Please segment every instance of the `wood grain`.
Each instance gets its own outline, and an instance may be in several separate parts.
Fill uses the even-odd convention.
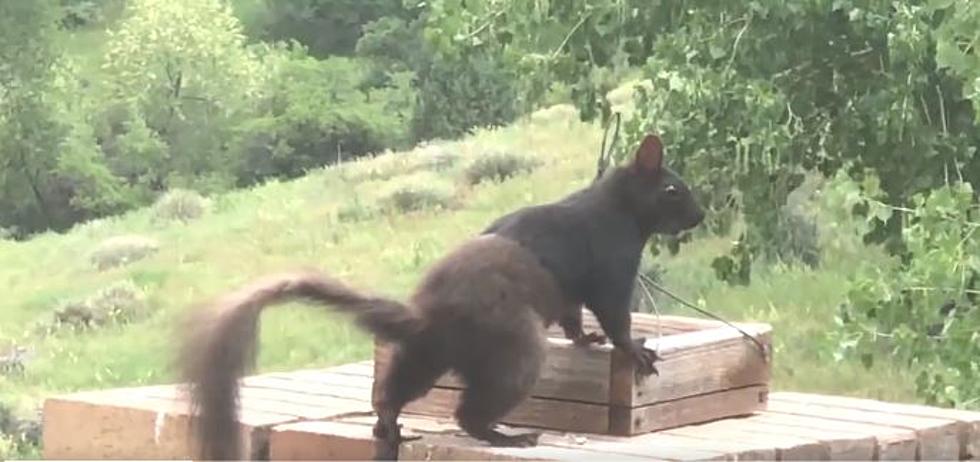
[[[626,355],[616,352],[612,355],[611,390],[610,403],[617,405],[634,407],[754,385],[767,385],[771,376],[771,363],[759,351],[758,347],[735,330],[726,326],[719,328],[695,331],[665,337],[659,342],[648,340],[648,346],[656,350],[662,359],[657,364],[659,375],[650,376],[637,385],[633,379],[633,363]],[[771,349],[771,326],[760,324],[742,324],[741,328],[760,341],[767,349]]]
[[[185,406],[171,399],[141,396],[138,391],[129,390],[120,392],[111,391],[107,392],[60,396],[46,399],[43,406],[43,458],[48,459],[118,459],[169,460],[190,458],[194,447],[188,433],[189,418],[185,412]],[[290,416],[252,412],[243,414],[243,421],[250,421],[252,425],[242,424],[242,449],[244,454],[252,454],[264,447],[267,434],[262,428],[289,421]]]
[[[797,429],[801,432],[812,429],[811,435],[815,438],[824,438],[831,441],[859,436],[873,438],[875,447],[874,454],[878,460],[912,460],[917,457],[919,444],[918,436],[914,431],[872,424],[843,421],[803,415],[785,414],[770,412],[763,412],[754,418],[756,422],[773,424]]]
[[[768,427],[754,424],[752,418],[731,418],[702,424],[680,427],[663,431],[662,433],[674,434],[697,439],[703,441],[718,441],[726,444],[745,445],[749,448],[761,448],[762,453],[756,457],[750,456],[743,457],[752,460],[824,460],[829,459],[829,449],[820,439],[774,433],[770,433]]]
[[[905,416],[898,414],[821,405],[821,404],[790,402],[781,400],[770,404],[770,411],[786,414],[814,416],[846,422],[869,423],[914,431],[919,439],[919,457],[929,460],[943,460],[958,459],[960,452],[959,424],[953,420],[929,417]]]
[[[610,426],[609,407],[595,404],[543,399],[531,397],[520,404],[500,421],[504,423],[537,428],[558,429],[565,431],[589,433],[608,433]],[[442,388],[433,388],[424,398],[410,403],[405,407],[404,412],[448,418],[452,417],[461,396],[461,390]]]
[[[605,453],[584,447],[551,444],[558,437],[546,436],[536,448],[510,448],[492,447],[486,444],[458,434],[458,430],[446,432],[420,432],[417,425],[418,419],[403,419],[403,431],[407,434],[420,434],[422,439],[402,443],[399,456],[405,460],[589,460],[597,458],[604,460],[649,461],[651,457],[638,457],[627,454]],[[372,459],[374,452],[374,441],[370,426],[365,422],[338,421],[334,422],[311,421],[285,425],[274,428],[270,440],[270,458],[274,460],[325,460],[329,459],[358,460]]]
[[[631,435],[714,420],[721,418],[750,414],[766,408],[768,389],[764,384],[703,395],[695,396],[633,408],[614,406],[610,408],[610,433],[617,435]]]
[[[881,412],[889,414],[917,417],[928,417],[952,420],[957,421],[960,438],[960,450],[959,459],[964,460],[980,457],[980,412],[928,406],[916,404],[887,402],[863,398],[787,392],[779,392],[772,395],[774,401],[783,401],[804,404],[812,403],[835,407]]]
[[[610,385],[609,372],[611,365],[611,356],[609,352],[597,349],[577,348],[568,343],[563,345],[553,344],[548,347],[547,360],[531,393],[533,397],[578,401],[587,403],[608,404],[610,393],[609,389]],[[437,387],[457,389],[465,388],[464,384],[454,373],[446,373],[436,383]],[[387,363],[390,353],[387,346],[381,346],[376,349],[375,361],[378,368]]]

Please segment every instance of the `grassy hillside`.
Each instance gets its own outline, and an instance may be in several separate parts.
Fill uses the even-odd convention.
[[[429,263],[503,213],[527,205],[555,199],[590,182],[601,137],[598,128],[580,123],[563,110],[550,110],[510,127],[480,133],[459,141],[440,143],[314,172],[299,180],[268,185],[211,198],[203,216],[185,223],[158,217],[152,208],[80,226],[65,235],[44,235],[26,242],[0,241],[0,286],[6,289],[0,304],[0,350],[15,345],[30,349],[23,373],[0,375],[0,395],[26,409],[49,393],[172,381],[169,363],[174,348],[175,320],[191,306],[262,273],[302,266],[315,266],[360,286],[398,297],[405,297]],[[835,364],[820,335],[833,327],[833,310],[843,297],[842,288],[855,261],[878,255],[841,236],[831,236],[826,245],[826,262],[819,271],[778,264],[757,271],[752,286],[734,289],[715,280],[708,263],[730,245],[725,239],[698,239],[673,257],[658,257],[668,287],[732,319],[768,321],[776,326],[775,385],[781,389],[828,392],[914,401],[910,378],[902,369],[881,363],[868,372],[858,364]],[[291,305],[268,311],[263,318],[259,368],[263,371],[322,366],[370,357],[370,340],[344,319],[320,310]],[[37,331],[64,302],[85,298],[108,286],[129,280],[145,292],[150,317],[133,323],[75,332],[62,330],[46,336]],[[464,172],[473,161],[494,152],[531,156],[539,163],[531,173],[500,181],[469,185]],[[91,256],[106,239],[132,234],[155,240],[159,249],[144,258],[119,267],[97,270]],[[442,203],[446,206],[406,212],[397,211],[398,198],[409,204]],[[671,311],[689,315],[694,313],[672,307]]]

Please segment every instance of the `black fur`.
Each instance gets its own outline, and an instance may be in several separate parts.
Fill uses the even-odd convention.
[[[618,347],[632,354],[641,372],[648,373],[656,370],[652,363],[652,352],[639,349],[643,339],[630,339],[630,313],[631,299],[643,248],[653,233],[673,234],[694,227],[703,220],[704,214],[686,185],[676,173],[661,165],[662,147],[658,139],[648,135],[630,166],[616,169],[596,183],[554,203],[528,207],[501,217],[483,232],[513,239],[534,254],[555,277],[562,290],[576,306],[584,305],[595,314],[608,338]],[[583,340],[580,312],[576,309],[559,320],[569,339]],[[591,332],[582,343],[603,342],[602,336]],[[654,157],[644,165],[644,156]]]

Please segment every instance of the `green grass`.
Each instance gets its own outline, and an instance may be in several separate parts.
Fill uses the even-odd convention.
[[[0,241],[0,285],[6,289],[0,304],[0,352],[8,344],[31,346],[37,353],[22,376],[0,377],[0,394],[28,407],[50,394],[85,389],[172,382],[171,361],[176,344],[175,320],[194,305],[261,274],[306,265],[316,266],[354,284],[400,298],[406,296],[427,266],[462,240],[475,234],[498,216],[521,206],[554,200],[590,182],[602,133],[596,127],[573,121],[538,117],[503,129],[479,132],[470,138],[440,145],[438,151],[459,157],[447,167],[426,169],[431,160],[419,152],[392,154],[318,171],[295,181],[274,183],[215,197],[207,214],[190,223],[156,221],[149,209],[81,225],[65,235],[47,234],[23,243]],[[833,311],[843,299],[843,287],[856,261],[881,256],[858,245],[829,250],[825,265],[817,271],[783,264],[757,268],[751,286],[733,288],[715,280],[708,262],[730,244],[723,238],[701,238],[686,246],[674,257],[657,257],[666,270],[665,282],[674,290],[732,319],[771,322],[775,328],[774,388],[916,401],[909,371],[882,361],[869,371],[855,363],[835,363],[821,336],[833,327]],[[268,311],[263,316],[258,370],[265,371],[327,366],[371,357],[371,340],[342,317],[323,310],[292,304]],[[49,316],[62,300],[80,298],[124,278],[133,280],[146,291],[153,314],[141,322],[78,333],[58,333],[44,338],[34,335],[33,325]],[[356,219],[338,220],[338,211],[374,207],[392,183],[410,181],[414,174],[422,181],[435,175],[453,187],[460,208],[423,210],[401,214],[382,208]],[[469,186],[464,179],[465,166],[490,147],[532,153],[542,164],[532,172],[506,180]],[[95,271],[88,257],[104,238],[133,233],[159,241],[159,251],[122,267]],[[847,236],[831,236],[829,242],[847,242]],[[675,313],[694,315],[688,311],[672,308]]]

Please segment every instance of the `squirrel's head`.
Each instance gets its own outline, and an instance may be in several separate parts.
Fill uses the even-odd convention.
[[[694,227],[701,223],[705,216],[704,211],[697,203],[689,187],[677,174],[665,166],[663,160],[663,143],[657,135],[647,134],[637,149],[633,159],[626,165],[620,167],[615,175],[618,190],[631,212],[648,232],[663,234],[676,234]]]

